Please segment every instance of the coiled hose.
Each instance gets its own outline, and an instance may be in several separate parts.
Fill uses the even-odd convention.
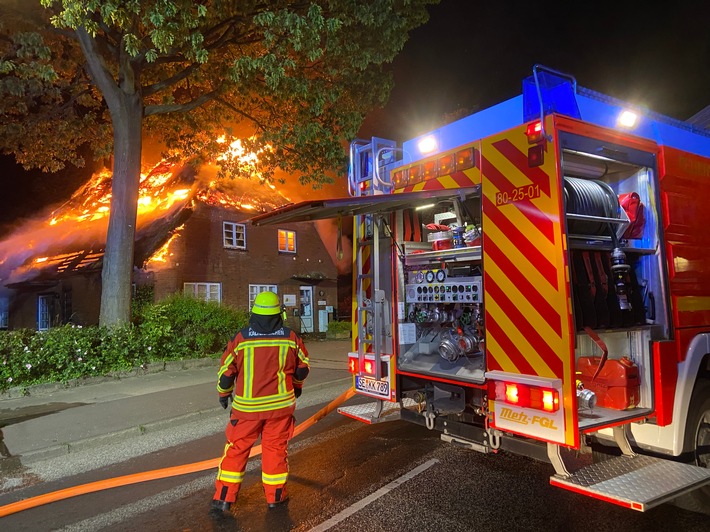
[[[619,218],[619,201],[617,196],[610,186],[602,181],[568,177],[564,177],[565,210],[567,214],[575,214],[607,218]],[[610,234],[609,222],[600,222],[577,220],[570,220],[568,222],[568,230],[570,234],[597,236]]]

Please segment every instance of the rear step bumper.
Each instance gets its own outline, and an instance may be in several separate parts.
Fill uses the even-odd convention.
[[[338,413],[369,424],[396,420],[400,419],[400,404],[396,402],[382,401],[382,410],[379,417],[375,417],[377,412],[378,402],[373,402],[337,408]],[[402,400],[404,408],[416,406],[416,402],[410,398],[406,398]]]
[[[566,478],[556,475],[550,478],[550,484],[638,511],[644,511],[669,501],[687,492],[710,483],[710,469],[642,455],[621,456],[585,467]]]

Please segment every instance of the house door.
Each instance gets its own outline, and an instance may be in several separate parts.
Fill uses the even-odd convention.
[[[301,333],[310,333],[314,332],[313,299],[313,286],[300,286],[300,309],[301,329]]]
[[[38,295],[37,318],[37,329],[40,331],[45,331],[49,329],[51,325],[54,296],[52,295]]]

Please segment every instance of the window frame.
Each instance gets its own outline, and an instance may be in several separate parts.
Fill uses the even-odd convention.
[[[223,232],[222,230],[223,248],[228,249],[245,250],[247,249],[246,230],[246,224],[237,222],[223,221]],[[228,243],[228,238],[227,233],[230,229],[232,233],[231,239],[233,243]],[[241,238],[242,244],[239,244],[239,230],[241,230]]]
[[[9,297],[0,297],[0,329],[9,329]]]
[[[206,302],[215,302],[221,305],[222,299],[222,283],[216,282],[183,282],[183,295],[197,299]],[[216,288],[217,294],[216,299],[211,296],[212,293],[211,288]],[[201,296],[199,291],[201,287],[204,287],[204,297]],[[189,293],[188,291],[188,287],[192,287]]]
[[[248,308],[250,313],[252,308],[256,297],[259,293],[267,291],[272,291],[278,295],[278,285],[270,284],[248,284]]]
[[[39,294],[37,301],[37,331],[46,331],[51,328],[52,316],[52,302],[54,298],[54,294]]]
[[[278,252],[280,253],[297,254],[297,234],[295,230],[285,229],[278,229],[277,236],[277,242]],[[293,250],[288,249],[289,245],[289,235],[292,235],[293,245]],[[281,234],[284,234],[285,240],[285,249],[283,249],[281,244],[282,238]]]

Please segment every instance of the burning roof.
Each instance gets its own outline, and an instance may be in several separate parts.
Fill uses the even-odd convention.
[[[111,172],[103,171],[97,173],[65,203],[45,216],[25,223],[0,242],[0,287],[29,281],[37,282],[73,271],[99,269],[103,253],[111,201]],[[134,264],[140,268],[154,255],[158,256],[161,251],[192,213],[197,202],[241,212],[257,213],[271,210],[290,201],[271,185],[255,186],[254,181],[249,179],[217,180],[217,166],[205,165],[197,173],[191,164],[175,164],[162,161],[141,176],[139,195]]]

